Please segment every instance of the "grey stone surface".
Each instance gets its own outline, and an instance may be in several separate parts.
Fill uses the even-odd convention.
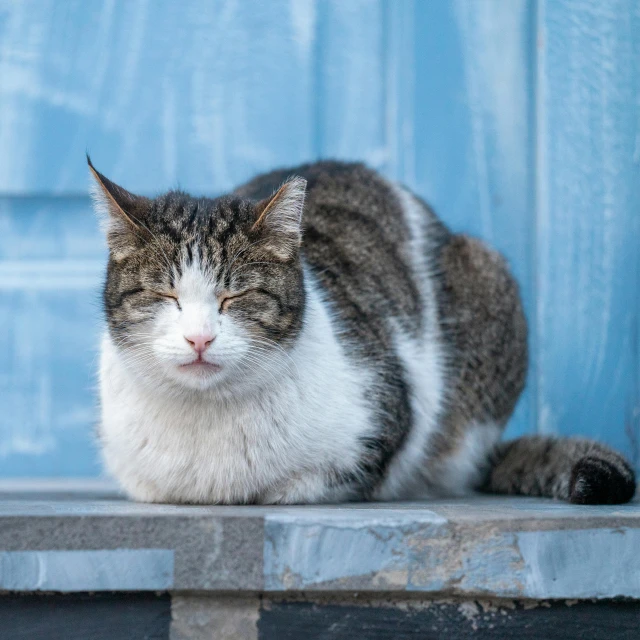
[[[41,486],[9,486],[0,486],[0,588],[29,591],[50,588],[61,591],[104,590],[125,589],[218,592],[386,592],[517,598],[605,598],[617,596],[640,597],[640,505],[581,507],[537,499],[479,496],[466,499],[427,502],[286,507],[242,506],[181,506],[131,503],[107,487]],[[138,578],[124,570],[128,556]],[[167,578],[167,567],[174,568]]]

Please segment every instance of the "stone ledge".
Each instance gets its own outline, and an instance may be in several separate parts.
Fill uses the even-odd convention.
[[[447,596],[549,599],[640,598],[640,505],[580,507],[545,500],[480,496],[467,499],[410,503],[283,507],[241,506],[186,506],[134,504],[101,484],[82,489],[73,485],[11,486],[6,483],[0,487],[0,589],[10,591],[142,591],[266,593],[306,592],[323,593],[357,592],[420,593],[426,597]]]

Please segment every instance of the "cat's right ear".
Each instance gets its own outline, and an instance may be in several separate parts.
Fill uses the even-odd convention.
[[[89,168],[94,179],[94,183],[91,193],[95,208],[101,220],[101,225],[106,236],[109,247],[114,258],[119,259],[124,258],[148,239],[150,234],[144,222],[150,207],[151,201],[147,198],[132,194],[107,178],[95,169],[88,154],[87,159]]]

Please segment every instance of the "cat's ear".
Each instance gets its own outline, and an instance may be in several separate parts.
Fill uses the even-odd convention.
[[[101,225],[106,236],[109,247],[113,255],[117,259],[124,257],[149,238],[149,232],[144,222],[150,208],[151,201],[147,198],[132,194],[107,178],[95,169],[87,154],[88,165],[95,181],[91,193],[94,202],[94,206],[101,219]]]
[[[273,240],[272,245],[274,250],[284,258],[291,258],[300,247],[302,236],[301,226],[306,190],[306,180],[300,177],[292,177],[280,187],[274,195],[259,202],[256,206],[257,219],[252,228],[253,230],[268,234]]]

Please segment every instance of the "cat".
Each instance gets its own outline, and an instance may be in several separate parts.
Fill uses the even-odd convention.
[[[361,164],[323,161],[261,175],[226,196],[209,200],[173,190],[154,199],[133,195],[98,172],[87,157],[110,254],[103,297],[107,328],[102,340],[100,372],[101,414],[99,433],[105,464],[133,500],[153,502],[221,504],[317,503],[360,500],[393,500],[462,495],[473,490],[550,497],[586,504],[628,502],[635,493],[634,471],[621,455],[594,441],[534,436],[503,442],[499,439],[525,384],[527,368],[527,328],[517,285],[502,257],[477,239],[451,232],[419,197]]]

